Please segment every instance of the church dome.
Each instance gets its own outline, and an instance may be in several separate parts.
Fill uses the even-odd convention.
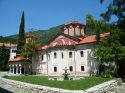
[[[63,33],[68,35],[71,36],[75,37],[78,36],[85,36],[85,28],[86,28],[84,24],[82,24],[77,21],[71,21],[63,25],[62,30]]]

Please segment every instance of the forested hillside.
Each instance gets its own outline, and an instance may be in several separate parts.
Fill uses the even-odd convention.
[[[0,36],[0,43],[6,43],[4,42],[8,43],[12,43],[16,44],[17,43],[17,39],[9,37],[6,37]]]
[[[40,37],[39,41],[40,39],[40,44],[43,45],[47,44],[51,39],[61,32],[61,29],[62,25],[58,25],[60,26],[53,27],[47,30],[35,30],[34,32],[33,28],[31,31],[35,33],[37,35],[38,35],[39,39]],[[14,39],[16,43],[18,35],[12,35],[4,38],[9,38],[10,39],[10,43],[12,38],[12,41]],[[8,39],[8,41],[9,41],[9,40]]]
[[[47,44],[48,42],[58,34],[62,31],[61,30],[62,25],[58,25],[60,26],[53,27],[47,30],[34,30],[32,29],[31,31],[38,35],[40,39],[38,40],[40,40],[40,44],[43,45]],[[4,37],[0,36],[0,42],[4,42],[17,43],[17,39],[18,35],[10,35],[12,36]],[[91,30],[87,27],[86,28],[86,35],[91,35],[96,34],[96,32]]]

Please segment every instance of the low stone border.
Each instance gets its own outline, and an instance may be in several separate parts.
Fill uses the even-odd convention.
[[[107,81],[109,82],[105,82],[101,84],[97,85],[86,90],[85,91],[85,92],[90,93],[106,93],[111,90],[117,88],[115,87],[119,85],[123,82],[122,81],[120,78],[116,78],[118,79]]]
[[[1,81],[2,79],[2,81],[7,83],[16,87],[30,90],[34,91],[38,91],[38,93],[104,93],[115,88],[118,84],[122,83],[122,80],[121,79],[117,79],[111,80],[95,86],[90,88],[86,90],[67,90],[58,88],[54,88],[46,86],[36,85],[32,84],[19,81],[12,80],[3,78],[0,78]]]

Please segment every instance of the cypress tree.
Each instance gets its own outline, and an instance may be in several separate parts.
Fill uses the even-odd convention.
[[[21,50],[25,43],[25,25],[24,12],[22,14],[20,26],[19,31],[18,41],[17,50],[17,51],[18,56],[21,52]]]
[[[0,70],[3,71],[9,70],[8,69],[8,64],[9,54],[9,50],[4,47],[6,46],[0,46]]]

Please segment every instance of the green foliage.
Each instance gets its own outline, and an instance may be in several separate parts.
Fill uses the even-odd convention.
[[[17,48],[17,54],[20,54],[20,50],[21,50],[25,43],[25,24],[24,15],[24,11],[22,14],[20,26],[19,31],[18,43]]]
[[[92,34],[96,35],[95,34],[97,35],[97,40],[99,40],[100,39],[99,34],[102,33],[108,32],[112,29],[112,25],[109,24],[102,20],[95,20],[91,14],[87,14],[86,16],[86,20],[87,32],[86,30],[87,33],[85,34],[90,35],[94,35]]]
[[[0,46],[0,70],[1,70],[3,71],[8,70],[8,64],[9,54],[9,50],[4,47],[6,46]]]
[[[26,42],[20,52],[21,52],[21,55],[27,58],[31,58],[33,55],[37,54],[39,49],[41,48],[39,43],[39,39],[37,35],[32,32],[30,32],[27,34],[26,41]]]
[[[29,32],[33,32],[35,34],[39,36],[40,41],[39,41],[41,45],[45,45],[46,44],[51,40],[58,34],[61,33],[61,29],[62,25],[59,25],[59,26],[51,28],[47,30],[40,30],[30,29]],[[19,36],[17,35],[14,35],[10,36],[7,37],[16,38]],[[27,36],[27,33],[26,34]]]
[[[17,40],[15,38],[7,37],[0,36],[0,42],[3,43],[11,43],[16,44],[17,42]]]
[[[124,55],[123,55],[125,52],[121,49],[125,49],[123,47],[119,42],[120,37],[119,33],[120,35],[120,30],[118,29],[113,29],[111,32],[111,36],[105,39],[101,39],[100,42],[99,44],[98,42],[97,48],[94,50],[95,58],[98,63],[98,65],[103,65],[105,64],[107,66],[103,72],[102,71],[103,75],[106,75],[108,73],[109,75],[113,75],[117,76],[118,72],[117,74],[118,66],[118,62],[121,61],[122,58],[124,58]],[[112,70],[113,69],[115,70]]]
[[[101,14],[101,15],[105,20],[109,21],[112,15],[114,15],[118,18],[117,22],[116,22],[119,28],[125,29],[125,0],[114,0],[109,4],[108,9],[106,12]]]
[[[114,0],[109,4],[108,8],[106,12],[101,14],[101,16],[105,19],[103,20],[109,21],[111,19],[112,15],[114,15],[119,19],[115,22],[115,26],[117,26],[120,30],[121,28],[121,32],[122,34],[120,36],[120,42],[124,47],[125,45],[125,0]]]
[[[32,84],[36,84],[40,85],[53,87],[66,89],[75,90],[84,90],[88,88],[92,87],[98,84],[105,82],[109,80],[111,80],[111,78],[94,77],[85,77],[85,79],[79,80],[72,80],[58,81],[48,80],[49,77],[37,76],[10,76],[6,78],[19,81],[30,83]]]

